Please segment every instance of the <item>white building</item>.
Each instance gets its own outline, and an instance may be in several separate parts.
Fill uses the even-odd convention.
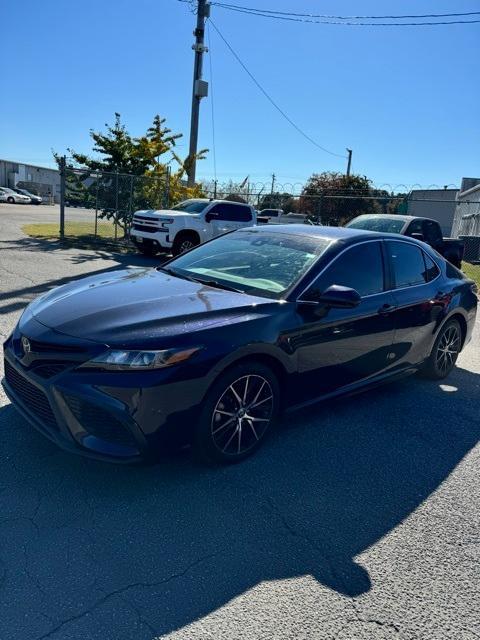
[[[408,206],[407,213],[409,215],[429,218],[437,221],[440,225],[444,236],[448,237],[451,235],[456,206],[456,200],[459,189],[438,189],[412,190],[407,198]]]
[[[0,186],[24,188],[34,193],[43,197],[45,202],[52,202],[58,203],[60,199],[60,179],[59,170],[50,168],[0,159]]]

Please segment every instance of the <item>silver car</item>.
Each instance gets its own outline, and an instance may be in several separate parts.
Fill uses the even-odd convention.
[[[0,194],[6,195],[6,202],[13,204],[13,203],[20,204],[30,204],[31,202],[30,197],[17,193],[11,189],[7,187],[0,187]]]
[[[43,200],[42,197],[32,193],[25,189],[16,187],[12,190],[16,192],[15,193],[29,197],[31,201],[31,204],[35,204],[37,205],[41,204]]]

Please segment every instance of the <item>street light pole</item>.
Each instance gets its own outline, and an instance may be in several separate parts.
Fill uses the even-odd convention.
[[[205,20],[210,16],[210,4],[205,0],[197,0],[197,21],[195,31],[194,29],[195,42],[191,47],[195,51],[193,81],[190,137],[189,152],[187,168],[188,182],[188,187],[193,187],[195,183],[196,173],[196,160],[198,140],[198,135],[200,104],[201,98],[208,96],[208,83],[202,79],[203,54],[208,51],[204,43],[205,25]]]

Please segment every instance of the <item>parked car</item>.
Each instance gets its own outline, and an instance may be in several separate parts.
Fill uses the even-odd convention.
[[[29,198],[32,204],[40,205],[43,201],[42,197],[29,192],[25,189],[21,188],[14,188],[13,191],[14,191],[18,194],[23,195]]]
[[[0,189],[0,202],[2,202],[6,203],[7,201],[7,194],[3,192]]]
[[[191,199],[180,203],[171,209],[165,210],[143,210],[135,212],[130,232],[130,238],[141,253],[152,256],[161,251],[167,252],[171,251],[173,255],[177,255],[217,236],[236,229],[256,224],[256,212],[251,205],[223,200]]]
[[[453,370],[459,352],[470,340],[477,309],[476,285],[427,245],[409,238],[342,228],[299,225],[268,225],[239,230],[207,242],[155,269],[124,270],[94,275],[49,291],[28,306],[4,346],[5,362],[4,387],[14,406],[45,435],[65,449],[102,459],[133,462],[153,458],[173,444],[192,443],[195,454],[211,462],[236,462],[255,452],[272,430],[279,412],[309,405],[343,393],[350,393],[418,371],[439,381]]]
[[[284,210],[282,209],[274,209],[268,208],[270,209],[264,209],[259,212],[259,215],[266,218],[271,219],[277,219],[282,216],[284,216]]]
[[[3,193],[6,197],[6,202],[13,204],[13,203],[20,204],[29,204],[31,201],[30,197],[17,193],[12,189],[5,187],[0,187],[0,193]]]
[[[403,215],[390,215],[373,214],[369,215],[362,215],[355,218],[345,226],[350,228],[393,233],[397,233],[417,239],[425,242],[431,246],[457,268],[461,268],[464,252],[464,243],[460,240],[448,238],[444,238],[439,223],[434,220],[426,218]]]

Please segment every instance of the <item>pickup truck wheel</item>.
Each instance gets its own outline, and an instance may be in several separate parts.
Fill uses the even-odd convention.
[[[152,243],[144,243],[140,245],[137,245],[137,249],[144,255],[148,257],[153,257],[157,254],[157,250],[154,244]]]
[[[200,244],[198,236],[189,233],[187,234],[183,234],[176,237],[173,243],[172,252],[174,256],[179,255],[187,251]]]

